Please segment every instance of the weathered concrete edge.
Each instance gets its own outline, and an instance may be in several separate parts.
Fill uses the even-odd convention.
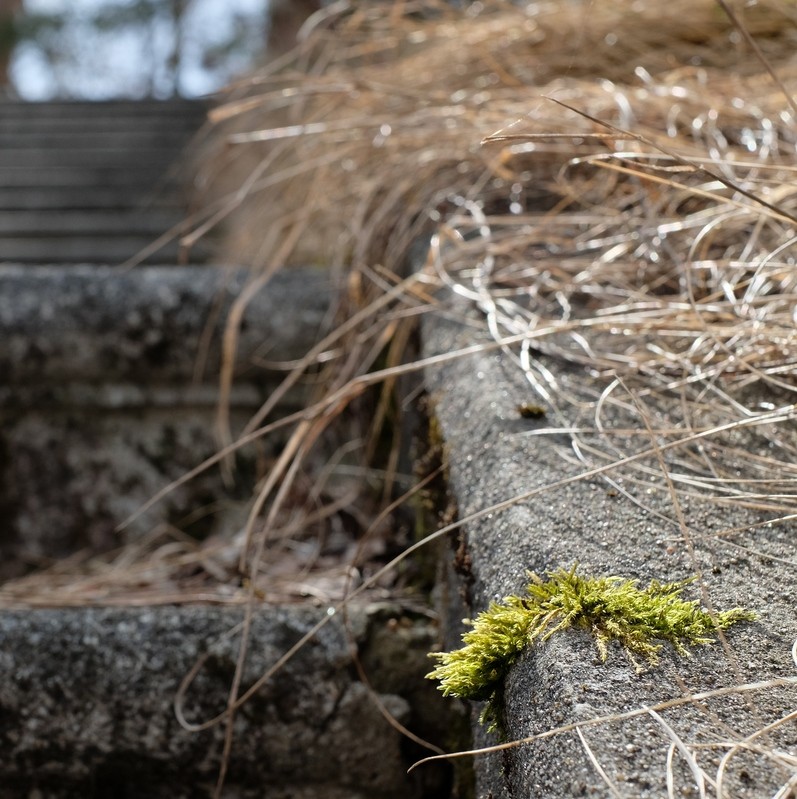
[[[666,650],[660,667],[638,677],[619,651],[613,650],[607,665],[597,664],[594,644],[585,633],[565,633],[526,653],[512,671],[505,687],[507,738],[518,739],[573,722],[650,706],[667,699],[726,685],[795,676],[789,650],[797,634],[797,615],[785,585],[793,585],[793,572],[782,562],[744,556],[708,539],[697,552],[715,607],[747,606],[760,614],[759,622],[737,626],[726,635],[733,655],[727,658],[721,646],[700,649],[687,661]],[[687,578],[692,572],[684,547],[667,542],[678,533],[611,492],[599,480],[579,480],[468,524],[456,561],[460,571],[460,588],[473,616],[493,601],[524,590],[526,569],[538,572],[579,562],[583,571],[665,581]],[[426,381],[449,452],[451,488],[463,517],[513,496],[579,473],[555,452],[568,446],[566,437],[525,437],[530,426],[547,424],[520,418],[515,406],[533,398],[520,372],[506,357],[493,351],[427,370]],[[477,796],[505,799],[611,795],[573,731],[524,747],[476,759]],[[629,722],[583,729],[592,753],[624,797],[652,797],[666,794],[666,761],[669,738],[650,715]],[[705,715],[692,706],[664,715],[683,739],[708,741],[749,734],[797,705],[797,688],[793,686],[708,702]],[[733,796],[768,796],[779,784],[762,757],[738,759],[727,780]],[[424,323],[424,356],[449,352],[475,343],[473,330],[436,317]],[[703,531],[746,525],[758,517],[733,507],[721,511],[698,507],[687,523]],[[789,546],[794,530],[760,530],[762,546]],[[676,785],[690,791],[690,774],[676,761]],[[704,763],[709,774],[724,750],[707,751]],[[485,745],[497,742],[475,724],[475,740]],[[452,608],[452,619],[461,618],[461,607]],[[671,512],[665,500],[656,509]]]
[[[1,612],[0,627],[0,797],[11,799],[35,791],[47,799],[81,795],[112,796],[192,797],[208,795],[218,772],[225,725],[190,732],[178,724],[173,705],[181,682],[201,658],[207,658],[185,695],[184,712],[189,723],[200,724],[224,711],[238,653],[243,607],[166,606],[145,608],[88,608]],[[359,645],[362,662],[384,708],[404,724],[429,735],[430,718],[439,720],[438,734],[445,728],[447,709],[423,676],[427,652],[436,633],[430,623],[389,603],[349,608],[347,627],[336,615],[241,708],[237,715],[228,782],[230,796],[270,796],[278,799],[348,797],[352,799],[387,799],[423,795],[416,780],[425,778],[430,789],[447,774],[406,776],[407,766],[419,755],[407,749],[404,737],[388,723],[351,665],[351,645]],[[252,618],[243,690],[249,687],[294,644],[329,613],[326,608],[269,605],[256,608]]]
[[[95,266],[52,266],[0,265],[0,369],[6,386],[18,392],[20,387],[48,383],[60,388],[65,384],[122,381],[176,384],[193,378],[199,358],[203,363],[202,374],[217,379],[222,357],[222,335],[233,304],[255,275],[243,268],[215,266],[143,266],[132,270]],[[277,274],[254,293],[242,317],[235,365],[238,372],[248,370],[248,376],[256,378],[265,371],[256,364],[265,360],[289,361],[303,356],[315,342],[329,310],[333,291],[328,272],[318,269],[294,269]]]

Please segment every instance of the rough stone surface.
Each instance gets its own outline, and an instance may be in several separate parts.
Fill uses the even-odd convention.
[[[461,594],[468,599],[473,616],[490,602],[524,590],[526,569],[538,572],[579,563],[582,572],[664,581],[688,578],[699,568],[707,596],[717,609],[743,605],[759,614],[759,621],[734,626],[726,634],[726,644],[697,648],[687,660],[665,647],[660,667],[637,676],[619,648],[612,647],[607,664],[599,664],[593,642],[585,632],[565,632],[526,652],[511,671],[505,689],[507,738],[517,739],[577,721],[623,712],[693,693],[749,682],[796,676],[790,650],[797,635],[797,615],[794,610],[793,523],[764,526],[745,536],[728,539],[711,534],[762,520],[761,513],[684,498],[687,525],[694,533],[694,560],[679,533],[666,492],[646,491],[644,511],[595,478],[553,488],[544,487],[585,470],[572,456],[566,435],[528,436],[550,422],[520,418],[516,406],[533,398],[522,374],[510,359],[494,350],[428,370],[427,383],[449,451],[451,486],[462,517],[539,486],[540,494],[467,524],[457,560]],[[507,799],[612,795],[589,758],[575,731],[476,759],[478,798]],[[744,738],[797,706],[797,685],[786,686],[710,700],[663,712],[664,719],[685,742],[713,745],[698,751],[698,760],[711,777],[727,748],[716,742]],[[670,738],[654,718],[644,715],[636,720],[584,727],[582,732],[595,758],[624,798],[667,796],[667,760]],[[759,753],[737,753],[728,765],[726,784],[729,797],[772,796],[787,777]],[[474,329],[437,319],[425,326],[425,355],[447,352],[475,343]],[[676,752],[672,769],[675,795],[698,796],[698,790],[684,761]],[[766,746],[796,752],[793,722],[766,736]],[[476,727],[476,745],[496,744],[497,738]],[[765,440],[751,436],[742,443],[747,450],[766,449]],[[546,360],[547,368],[562,371],[562,366]],[[569,377],[589,381],[586,371]],[[615,420],[621,428],[630,425],[629,419]],[[689,598],[702,596],[696,585]]]
[[[223,329],[232,304],[250,277],[243,270],[203,267],[143,267],[127,272],[98,267],[11,267],[0,267],[0,518],[0,578],[19,574],[30,564],[69,554],[86,546],[98,552],[125,543],[114,528],[168,483],[184,475],[219,449],[215,432]],[[243,318],[230,405],[232,431],[239,431],[285,374],[264,366],[264,360],[287,361],[303,355],[317,338],[332,296],[327,278],[321,271],[299,270],[280,275],[255,295]],[[223,486],[217,470],[210,471],[173,493],[127,534],[137,535],[164,521],[199,536],[238,528],[251,494],[256,453],[250,449],[238,461],[241,484]],[[181,520],[221,501],[222,510],[188,526]],[[280,441],[273,438],[256,456],[271,457]],[[290,395],[286,407],[299,399]]]
[[[241,637],[233,634],[244,610],[213,607],[165,607],[146,609],[84,609],[5,612],[0,621],[0,797],[40,796],[44,799],[79,796],[170,797],[209,797],[218,771],[224,733],[222,724],[200,732],[189,732],[179,725],[173,707],[179,684],[202,655],[210,654],[185,696],[185,715],[191,724],[209,720],[225,709]],[[337,616],[237,713],[226,796],[379,799],[446,796],[447,768],[409,778],[405,769],[416,755],[403,738],[384,718],[367,687],[354,676],[349,653],[353,641],[364,648],[374,635],[393,637],[404,684],[392,686],[393,693],[378,688],[386,673],[370,660],[367,667],[382,706],[401,722],[423,734],[431,731],[418,717],[431,713],[412,692],[425,691],[423,676],[434,632],[427,621],[412,620],[397,607],[375,606],[350,613],[351,639]],[[256,609],[249,639],[244,688],[249,686],[327,612],[323,609],[269,606]],[[444,729],[447,706],[433,694],[423,696],[436,707],[436,735]]]

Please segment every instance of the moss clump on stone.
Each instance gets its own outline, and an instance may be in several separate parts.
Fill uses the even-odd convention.
[[[473,621],[467,622],[472,628],[463,635],[464,647],[455,651],[431,653],[440,665],[426,677],[440,681],[440,690],[447,696],[488,701],[481,720],[495,723],[502,699],[503,680],[508,670],[528,644],[549,639],[553,634],[571,627],[586,630],[593,634],[601,660],[606,661],[609,641],[618,640],[638,672],[642,670],[637,655],[652,666],[657,664],[663,640],[670,643],[680,655],[688,655],[687,645],[711,644],[713,634],[739,621],[754,619],[752,612],[737,608],[712,615],[701,608],[698,601],[684,601],[679,594],[691,580],[663,584],[653,580],[646,589],[639,589],[638,581],[616,577],[586,577],[577,575],[575,566],[569,570],[561,569],[546,573],[546,581],[531,572],[526,597],[510,596],[501,603],[493,603]]]

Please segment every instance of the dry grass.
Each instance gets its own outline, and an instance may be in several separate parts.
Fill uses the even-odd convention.
[[[367,473],[388,420],[397,431],[401,420],[388,396],[397,378],[388,369],[405,361],[414,318],[436,306],[434,288],[446,284],[479,307],[491,336],[512,355],[587,467],[627,456],[622,440],[635,434],[608,429],[604,411],[634,393],[653,416],[653,431],[665,442],[676,441],[687,430],[709,439],[698,452],[687,444],[676,448],[672,479],[679,491],[787,515],[795,513],[793,451],[777,428],[793,415],[794,317],[795,130],[791,99],[768,74],[741,34],[716,3],[533,3],[524,9],[499,1],[460,12],[441,2],[335,4],[315,18],[299,50],[236,87],[214,113],[219,129],[200,181],[214,199],[207,213],[213,224],[227,218],[228,253],[263,270],[259,283],[284,266],[320,262],[341,273],[339,324],[286,380],[285,390],[323,362],[322,388],[313,420],[283,420],[295,430],[291,445],[262,488],[257,508],[270,507],[272,536],[280,508],[271,503],[289,469],[299,470],[336,422],[341,442],[361,440],[348,464]],[[746,7],[742,20],[783,84],[795,85],[793,3]],[[601,397],[541,367],[534,352],[588,367],[607,382]],[[767,445],[741,476],[736,472],[748,445],[738,431],[754,429]],[[382,399],[360,401],[376,364],[388,366]],[[411,273],[413,245],[431,235],[433,246],[424,271]],[[272,417],[282,390],[252,419],[247,435]],[[391,494],[398,458],[396,445],[384,479],[384,497]],[[626,483],[648,482],[651,465],[638,464]],[[351,405],[375,423],[370,430],[343,413]],[[250,556],[257,513],[252,514],[241,564]],[[220,421],[223,443],[233,446],[222,401]],[[227,334],[227,349],[235,348],[235,324]],[[675,399],[683,414],[663,410]]]
[[[634,389],[688,398],[691,430],[702,430],[758,415],[770,425],[775,404],[790,414],[793,319],[794,118],[787,98],[715,3],[647,4],[533,3],[526,10],[498,2],[471,14],[456,13],[442,3],[363,4],[353,11],[321,18],[293,60],[253,79],[215,113],[224,123],[223,153],[210,162],[256,170],[247,191],[229,198],[230,246],[245,261],[274,268],[274,242],[299,229],[279,264],[315,262],[346,266],[350,288],[343,314],[363,314],[348,334],[364,354],[381,329],[373,324],[388,307],[413,314],[427,298],[410,287],[449,284],[479,307],[495,340],[526,336],[514,354],[535,389],[565,427],[583,426],[586,403],[595,409],[594,430],[602,430],[601,412],[619,384],[614,384],[599,402],[533,365],[530,348],[619,377]],[[756,484],[730,480],[721,465],[700,485],[713,495],[794,511],[792,453],[762,460],[748,477]],[[745,9],[744,23],[785,85],[794,84],[793,33],[788,24],[797,11],[785,3]],[[405,278],[413,242],[434,235],[427,272]],[[750,406],[751,387],[766,387],[771,405]],[[334,368],[339,386],[358,369],[338,361]],[[403,279],[403,291],[384,303],[384,290]]]
[[[247,441],[282,427],[293,431],[283,456],[260,486],[241,539],[199,547],[182,542],[158,560],[162,542],[118,569],[108,561],[84,588],[66,578],[55,581],[64,602],[132,600],[146,583],[147,601],[175,595],[174,567],[224,556],[226,565],[215,578],[211,567],[187,595],[193,600],[242,601],[263,597],[265,555],[285,540],[301,541],[292,487],[325,441],[354,442],[344,458],[347,469],[372,476],[377,452],[382,499],[393,497],[401,480],[401,403],[391,399],[396,388],[413,393],[402,381],[428,364],[412,359],[412,326],[419,315],[440,310],[436,290],[446,285],[480,311],[478,327],[493,339],[473,349],[502,348],[523,371],[556,430],[568,432],[586,476],[604,475],[636,503],[654,475],[676,505],[687,496],[759,509],[770,522],[797,514],[795,451],[782,429],[795,419],[797,184],[797,121],[791,93],[797,89],[797,5],[786,0],[744,7],[739,30],[717,2],[530,2],[524,9],[496,0],[457,11],[441,1],[335,4],[314,17],[298,50],[233,88],[212,115],[218,131],[201,177],[209,202],[195,234],[223,223],[229,254],[261,270],[258,281],[291,264],[328,264],[344,286],[332,331],[290,374],[246,430]],[[312,369],[321,375],[317,397],[304,414],[272,422],[280,397]],[[374,585],[415,547],[365,576],[344,571],[342,583],[319,593],[319,601],[343,603]],[[344,481],[306,512],[361,514],[363,530],[378,511],[370,501],[341,490]],[[538,351],[563,364],[585,365],[605,386],[599,392],[540,365]],[[673,738],[669,744],[694,766],[696,777],[722,797],[723,767],[709,780],[695,763],[694,749]],[[639,412],[639,429],[611,430],[605,411],[613,403]],[[30,582],[4,586],[0,600],[11,604],[44,589]],[[223,596],[229,574],[245,574],[244,586]],[[417,241],[432,240],[423,269],[418,267]],[[732,741],[722,764],[756,741]],[[227,720],[247,697],[234,687]],[[209,468],[239,446],[227,433],[226,448]],[[652,441],[644,458],[628,443]],[[748,529],[723,531],[729,545]],[[776,754],[781,765],[794,770],[793,756]],[[625,469],[622,485],[612,476],[620,463]],[[733,688],[744,694],[772,685]]]
[[[230,198],[230,246],[257,267],[269,261],[275,241],[299,229],[280,266],[311,261],[346,266],[351,291],[341,299],[345,316],[360,315],[345,340],[378,349],[381,314],[434,308],[433,289],[446,285],[479,309],[487,333],[522,369],[557,429],[568,432],[585,476],[601,474],[639,505],[658,474],[656,489],[670,495],[683,538],[695,545],[680,506],[688,498],[755,508],[771,522],[797,512],[793,442],[780,431],[794,419],[794,335],[795,111],[794,8],[787,3],[745,8],[740,30],[715,3],[532,3],[525,9],[492,2],[461,15],[438,3],[370,4],[319,19],[294,59],[254,79],[216,113],[226,132],[225,157],[248,172],[257,164],[247,191]],[[724,796],[723,771],[736,751],[755,748],[752,740],[728,740],[716,774],[710,775],[661,715],[654,716],[667,736],[669,770],[676,755],[686,761],[700,790]],[[555,362],[586,366],[597,379],[584,387],[563,368],[554,374],[532,356],[542,352]],[[611,430],[607,409],[614,404],[637,413],[638,429]],[[426,235],[433,241],[424,270],[411,272],[412,244]],[[793,775],[793,755],[762,745],[756,752]],[[338,386],[360,378],[350,362],[335,364]],[[730,546],[746,530],[722,532]],[[788,777],[778,796],[790,792],[794,777]],[[386,304],[386,287],[401,287]],[[766,690],[766,683],[737,691]],[[637,445],[651,443],[644,458]]]
[[[205,549],[220,549],[244,571],[253,564],[256,532],[285,543],[304,525],[307,556],[296,569],[312,571],[318,560],[308,543],[344,510],[355,514],[361,532],[377,510],[346,498],[371,475],[387,498],[406,480],[398,436],[402,407],[389,398],[404,372],[416,317],[437,307],[435,288],[446,284],[478,306],[492,338],[514,358],[560,429],[569,431],[587,468],[627,456],[623,439],[650,433],[609,430],[603,412],[614,402],[627,405],[629,390],[640,397],[666,447],[690,430],[706,441],[698,452],[687,443],[676,448],[672,478],[680,492],[762,508],[785,517],[795,512],[793,451],[777,428],[792,416],[795,284],[793,260],[795,112],[740,33],[715,2],[636,3],[540,2],[522,8],[499,1],[458,11],[443,2],[414,2],[335,4],[314,17],[299,49],[232,89],[213,114],[217,127],[197,182],[206,189],[206,211],[187,241],[225,221],[228,257],[261,268],[257,283],[290,264],[326,263],[344,286],[335,324],[249,424],[244,442],[280,429],[293,431],[285,454],[262,484],[245,535],[237,541],[169,544],[167,559],[156,542],[139,560],[163,564],[144,583],[153,598],[162,577],[164,594],[175,595],[165,564],[185,570],[184,558],[209,562]],[[783,2],[744,8],[743,23],[787,88],[797,80],[793,3]],[[601,397],[542,368],[532,355],[539,351],[610,377]],[[321,370],[316,403],[301,418],[274,419],[280,398],[311,370]],[[123,603],[143,585],[138,571],[129,578],[107,558],[110,578],[86,595]],[[296,479],[324,441],[326,454],[348,448],[340,463],[320,473],[324,488],[296,489]],[[766,455],[748,461],[744,475],[735,473],[746,444],[737,430],[753,428],[767,440]],[[219,591],[220,602],[239,569],[208,569],[197,590]],[[4,603],[37,601],[35,578],[2,587]],[[411,271],[419,239],[433,237],[425,270]],[[223,400],[218,422],[226,455],[235,448]],[[662,395],[686,410],[681,417],[658,415]],[[43,575],[40,589],[56,602],[61,579]],[[648,480],[651,465],[637,464],[625,484]],[[236,344],[235,321],[225,336],[228,353]],[[366,397],[366,388],[383,382],[381,395]],[[390,452],[375,473],[375,451]],[[265,581],[249,575],[262,596]],[[304,501],[310,522],[297,515]]]

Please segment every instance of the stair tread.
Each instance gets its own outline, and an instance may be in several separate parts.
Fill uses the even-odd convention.
[[[102,101],[80,100],[53,100],[40,102],[19,100],[4,100],[0,105],[4,117],[42,118],[67,116],[98,117],[109,115],[116,117],[128,116],[136,119],[149,116],[180,116],[190,114],[200,116],[204,114],[208,104],[200,100],[180,99],[168,100],[118,100]]]
[[[152,245],[157,238],[168,231],[164,230],[134,233],[102,233],[90,235],[53,235],[34,237],[0,237],[0,263],[28,263],[45,264],[58,262],[67,263],[118,263],[134,257]],[[177,261],[181,250],[176,240],[166,244],[153,256],[148,256],[147,263]],[[190,262],[204,261],[207,257],[207,245],[198,242],[191,250]]]
[[[135,231],[157,231],[169,228],[181,221],[185,215],[177,212],[167,212],[161,209],[108,210],[104,209],[78,210],[67,209],[54,211],[24,210],[4,211],[0,216],[0,238],[33,234],[37,236],[56,235],[115,234]]]
[[[142,209],[161,208],[167,211],[180,209],[182,205],[174,196],[174,192],[159,191],[151,185],[138,188],[129,187],[123,192],[108,186],[82,187],[24,186],[13,188],[0,187],[0,212],[37,210],[44,212],[76,210],[109,210],[132,211]]]
[[[173,150],[182,147],[189,141],[194,130],[193,126],[184,130],[169,129],[165,130],[156,128],[140,130],[97,131],[88,126],[70,131],[55,129],[51,131],[36,130],[19,132],[5,130],[0,125],[0,149],[16,151],[35,150],[45,148],[83,151],[97,149],[158,149]]]

